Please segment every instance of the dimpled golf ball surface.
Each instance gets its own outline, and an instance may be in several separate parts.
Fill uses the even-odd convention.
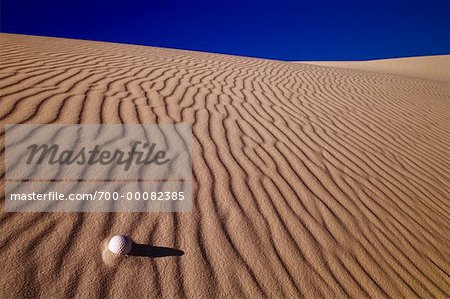
[[[132,241],[126,236],[121,235],[117,235],[113,237],[112,237],[108,245],[108,249],[112,252],[119,255],[124,255],[128,254],[131,250],[132,246]]]

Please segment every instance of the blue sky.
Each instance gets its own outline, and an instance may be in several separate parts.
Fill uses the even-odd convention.
[[[443,54],[450,54],[450,1],[424,0],[411,1],[401,0],[323,0],[315,1],[259,0],[230,1],[220,0],[175,0],[157,1],[147,0],[1,0],[0,32],[15,33],[105,41],[195,50],[283,60],[357,60]]]

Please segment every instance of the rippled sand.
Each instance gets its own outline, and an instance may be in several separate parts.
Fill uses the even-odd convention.
[[[344,298],[389,297],[450,297],[450,221],[449,183],[450,179],[450,84],[437,80],[415,78],[409,73],[404,76],[295,63],[110,43],[0,34],[0,74],[1,168],[4,176],[4,125],[16,123],[189,123],[193,129],[193,149],[194,207],[191,213],[5,213],[3,208],[0,217],[1,298],[35,297],[128,298],[180,297],[203,298],[274,297]],[[136,243],[180,249],[185,254],[162,257],[137,256],[113,260],[104,249],[108,238],[119,233],[129,235]],[[4,178],[0,192],[4,199]]]

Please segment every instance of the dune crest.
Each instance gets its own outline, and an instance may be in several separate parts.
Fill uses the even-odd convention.
[[[335,67],[347,69],[383,73],[397,75],[414,78],[450,83],[450,55],[438,55],[434,56],[411,57],[405,58],[385,59],[365,61],[315,61],[301,62],[305,63],[329,67]]]
[[[285,297],[333,298],[404,297],[444,298],[450,295],[449,275],[450,271],[450,204],[449,200],[450,162],[450,85],[446,83],[312,65],[138,46],[7,34],[0,34],[0,104],[2,163],[4,154],[4,125],[16,123],[188,123],[193,125],[193,149],[194,207],[191,213],[5,213],[3,208],[0,215],[1,298],[34,297],[50,298],[61,297],[159,298],[188,297],[196,298]],[[106,239],[117,234],[129,235],[136,243],[171,249],[185,254],[155,258],[143,255],[109,261],[104,254]]]

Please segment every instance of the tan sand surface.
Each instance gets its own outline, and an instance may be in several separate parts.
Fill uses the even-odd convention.
[[[191,213],[5,213],[3,207],[0,216],[0,298],[69,298],[159,298],[238,298],[242,297],[375,298],[448,298],[450,294],[450,203],[449,192],[450,170],[450,83],[401,76],[295,63],[129,45],[5,34],[0,34],[0,79],[1,163],[4,163],[4,125],[18,123],[128,123],[188,123],[193,125],[193,149],[194,205]],[[135,242],[180,249],[185,255],[155,258],[134,256],[111,261],[104,253],[105,243],[113,234],[128,234]],[[5,182],[3,178],[0,191],[3,199]]]
[[[366,61],[316,61],[302,62],[311,64],[331,67],[335,67],[348,69],[391,74],[399,75],[407,77],[446,82],[450,84],[450,55],[437,55],[435,56],[409,57],[405,58],[385,59]]]

